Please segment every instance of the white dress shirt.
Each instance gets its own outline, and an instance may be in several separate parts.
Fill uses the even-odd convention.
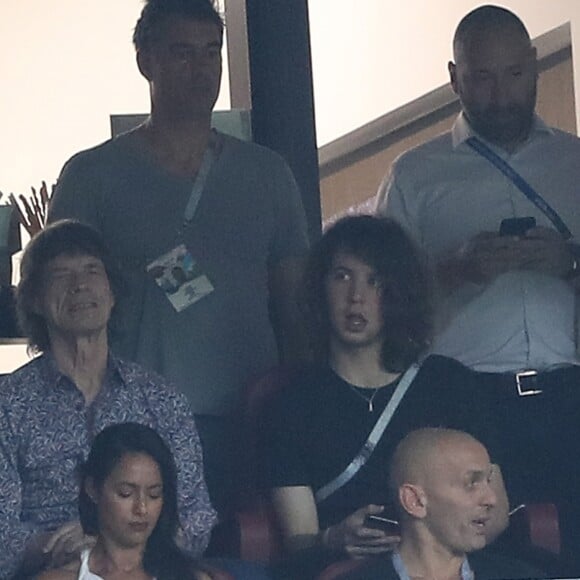
[[[395,163],[391,173],[379,188],[377,209],[379,214],[393,217],[405,226],[435,265],[453,254],[468,240],[483,231],[497,232],[503,218],[534,216],[538,226],[554,227],[545,215],[499,170],[464,142],[474,133],[461,113],[451,131],[403,154]],[[517,270],[504,273],[488,284],[466,283],[438,301],[437,332],[432,352],[455,358],[473,369],[484,372],[514,372],[526,369],[542,370],[556,365],[580,363],[576,351],[575,328],[575,292],[567,281],[541,272]],[[576,239],[580,238],[580,138],[548,127],[536,116],[530,138],[512,154],[487,144],[507,162],[556,210]]]

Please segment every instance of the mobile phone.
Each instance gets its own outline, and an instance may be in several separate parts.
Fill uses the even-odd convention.
[[[501,221],[499,232],[501,236],[525,236],[527,231],[537,226],[535,217],[522,217],[520,218],[507,218]]]
[[[377,515],[367,515],[365,522],[365,526],[369,528],[377,529],[383,531],[388,535],[400,535],[400,530],[398,521],[381,516]]]

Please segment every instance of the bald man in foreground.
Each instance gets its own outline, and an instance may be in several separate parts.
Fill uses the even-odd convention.
[[[484,446],[471,436],[460,431],[438,428],[426,428],[411,432],[398,445],[392,460],[390,484],[399,506],[401,541],[397,550],[386,558],[376,559],[345,578],[352,580],[398,580],[423,579],[452,580],[538,578],[546,576],[520,562],[490,554],[470,555],[484,547],[499,532],[490,528],[498,519],[492,516],[495,509],[504,509],[503,487],[498,467],[492,464]]]

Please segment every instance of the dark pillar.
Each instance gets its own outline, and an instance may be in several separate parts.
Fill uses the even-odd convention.
[[[278,152],[286,159],[293,171],[301,191],[308,222],[311,239],[316,239],[320,235],[321,219],[318,162],[315,129],[307,0],[246,0],[251,91],[253,140]]]

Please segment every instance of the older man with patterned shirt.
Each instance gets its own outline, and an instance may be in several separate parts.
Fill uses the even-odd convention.
[[[19,317],[32,349],[43,354],[5,378],[0,394],[0,578],[11,578],[16,573],[29,574],[73,559],[94,540],[84,534],[78,520],[76,499],[78,495],[77,466],[85,460],[95,434],[110,424],[131,421],[142,423],[156,429],[172,449],[178,468],[179,503],[182,546],[194,555],[199,555],[207,545],[216,514],[209,500],[203,474],[201,447],[192,414],[184,396],[173,390],[158,376],[114,357],[108,350],[108,321],[115,302],[115,275],[100,236],[91,228],[78,222],[66,220],[51,225],[31,241],[23,257],[18,295]]]

